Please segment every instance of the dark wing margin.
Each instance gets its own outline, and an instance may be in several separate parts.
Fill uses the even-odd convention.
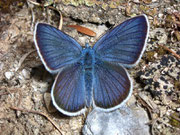
[[[96,54],[101,60],[111,62],[118,63],[126,67],[132,67],[136,65],[139,61],[143,54],[145,50],[146,44],[148,38],[149,28],[149,23],[146,15],[142,15],[135,17],[125,21],[106,33],[102,38],[100,38],[93,47],[94,51],[95,49]]]
[[[64,114],[70,116],[74,116],[79,115],[85,112],[86,108],[85,93],[85,88],[83,70],[81,65],[77,64],[71,64],[73,65],[64,68],[57,76],[54,83],[51,91],[51,95],[53,103],[53,104],[56,108],[58,110]]]
[[[48,71],[54,73],[58,72],[59,68],[60,68],[66,65],[74,63],[79,59],[81,54],[82,48],[74,39],[63,32],[52,26],[44,23],[37,23],[35,27],[34,34],[34,40],[36,48],[41,59],[43,63]]]
[[[95,64],[94,73],[94,79],[95,77],[94,83],[93,100],[95,108],[97,108],[104,111],[110,111],[114,110],[118,108],[128,100],[132,93],[132,86],[133,88],[132,82],[127,71],[121,66],[119,65],[113,65],[108,63],[104,63],[104,62],[99,61]]]

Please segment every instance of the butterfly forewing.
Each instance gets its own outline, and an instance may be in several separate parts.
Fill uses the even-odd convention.
[[[85,88],[83,70],[81,65],[78,64],[74,64],[65,68],[57,75],[56,79],[52,88],[51,94],[53,102],[53,103],[58,110],[65,114],[70,116],[74,116],[83,113],[85,110]]]
[[[69,64],[74,63],[79,60],[81,54],[82,48],[75,40],[66,34],[59,30],[54,27],[47,24],[41,23],[37,23],[35,29],[34,39],[36,47],[43,63],[48,71],[52,72],[56,72],[62,67]]]
[[[127,72],[126,71],[122,66],[118,65],[113,65],[106,62],[103,62],[99,60],[99,61],[96,62],[94,70],[94,89],[93,94],[94,102],[95,106],[105,111],[109,111],[113,110],[117,108],[124,102],[128,99],[132,92],[132,83]]]
[[[96,54],[101,60],[111,62],[119,63],[125,66],[130,67],[131,67],[138,63],[145,49],[149,27],[148,21],[146,16],[144,15],[140,15],[142,16],[135,17],[126,21],[119,25],[114,28],[108,32],[94,45],[93,49],[95,50]]]

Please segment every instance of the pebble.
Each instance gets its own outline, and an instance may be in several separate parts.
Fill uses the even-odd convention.
[[[96,110],[93,110],[87,117],[86,122],[83,128],[83,134],[86,135],[131,135],[129,134],[137,135],[141,135],[139,134],[145,135],[149,135],[149,128],[147,124],[146,124],[148,121],[148,117],[146,113],[142,108],[134,109],[130,109],[129,107],[125,106],[122,107],[112,112],[104,112]]]
[[[8,79],[10,79],[14,76],[14,72],[5,72],[5,77]]]
[[[140,1],[138,0],[132,0],[136,3],[140,3]]]
[[[28,70],[24,69],[23,68],[22,73],[23,77],[26,79],[30,79],[30,72]]]
[[[0,70],[3,70],[4,64],[5,63],[1,63],[0,61]]]
[[[51,94],[46,92],[45,94],[44,92],[44,99],[46,107],[49,113],[52,113],[57,111],[57,109],[53,106],[51,98]]]
[[[160,12],[158,15],[159,18],[162,18],[163,16],[162,12],[161,14]]]
[[[177,108],[177,111],[180,112],[180,108]]]
[[[39,91],[43,93],[47,91],[48,90],[48,86],[49,86],[47,82],[41,82],[43,81],[39,82],[41,81],[37,81],[34,79],[32,83],[32,87],[34,90],[35,91]]]

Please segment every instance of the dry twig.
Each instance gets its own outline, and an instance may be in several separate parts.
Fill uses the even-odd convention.
[[[155,118],[157,119],[153,119],[151,122],[151,131],[152,135],[156,135],[154,131],[155,125],[159,119],[160,118]]]
[[[32,110],[28,110],[21,108],[15,107],[11,107],[9,108],[15,110],[19,111],[31,113],[38,114],[42,116],[43,116],[52,123],[52,124],[60,133],[62,135],[62,132],[61,131],[55,122],[46,114],[45,113]]]
[[[58,29],[60,29],[61,31],[63,22],[63,17],[60,11],[53,7],[48,5],[43,5],[38,3],[31,0],[26,0],[32,4],[36,5],[37,6],[46,7],[50,9],[52,9],[58,12],[60,16],[59,25]]]
[[[139,102],[146,108],[147,108],[149,114],[150,116],[151,121],[153,118],[152,114],[152,110],[150,106],[146,103],[146,101],[142,99],[139,95],[135,96],[137,97]]]
[[[0,93],[0,96],[5,95],[11,94],[16,92],[20,89],[19,88],[15,88],[11,89],[3,87],[1,87],[0,90],[5,89],[8,91],[6,92],[4,92]]]
[[[60,29],[61,31],[63,22],[63,17],[60,11],[55,8],[51,6],[49,6],[46,8],[52,9],[58,12],[60,16],[59,25],[58,29]]]
[[[173,54],[176,58],[180,59],[180,55],[176,54],[177,53],[173,51],[165,46],[161,45],[158,46],[160,46],[164,49],[168,51]]]
[[[38,3],[31,0],[26,0],[29,2],[37,6],[41,6],[42,5]]]
[[[174,119],[180,122],[180,118],[177,117],[171,114],[170,116]]]
[[[36,51],[36,49],[35,49],[33,50],[32,50],[29,52],[23,55],[20,60],[16,69],[16,71],[18,71],[24,61],[28,56],[30,53],[31,55],[31,53]]]

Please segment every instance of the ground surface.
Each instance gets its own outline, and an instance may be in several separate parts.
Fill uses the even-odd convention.
[[[64,1],[56,0],[54,6],[56,9],[61,11],[64,17],[63,30],[74,38],[83,45],[88,38],[92,45],[107,28],[118,24],[126,19],[143,13],[147,15],[150,22],[150,33],[146,51],[140,63],[135,68],[128,70],[134,81],[134,90],[132,98],[136,105],[144,108],[147,112],[149,116],[149,124],[151,128],[150,133],[155,134],[173,135],[180,134],[180,59],[167,49],[158,45],[165,46],[175,53],[180,55],[180,2],[177,0],[164,0],[162,3],[161,0],[134,0],[118,2],[114,1],[104,2],[95,0],[91,2],[87,0],[78,1],[68,0]],[[0,2],[0,134],[4,135],[35,134],[59,134],[59,131],[53,126],[51,122],[41,115],[36,112],[42,112],[48,115],[50,119],[54,121],[63,134],[80,134],[85,120],[85,116],[71,117],[67,117],[56,111],[50,103],[49,93],[54,77],[45,70],[37,54],[33,41],[33,33],[34,25],[37,21],[49,23],[57,27],[59,23],[59,15],[57,11],[47,8],[43,8],[24,1],[16,1],[9,0]],[[91,29],[98,34],[93,38],[79,33],[75,30],[67,27],[66,24],[73,24],[82,25]],[[37,113],[25,112],[20,110],[18,111],[12,109],[9,107],[17,107],[26,110],[33,110]]]

